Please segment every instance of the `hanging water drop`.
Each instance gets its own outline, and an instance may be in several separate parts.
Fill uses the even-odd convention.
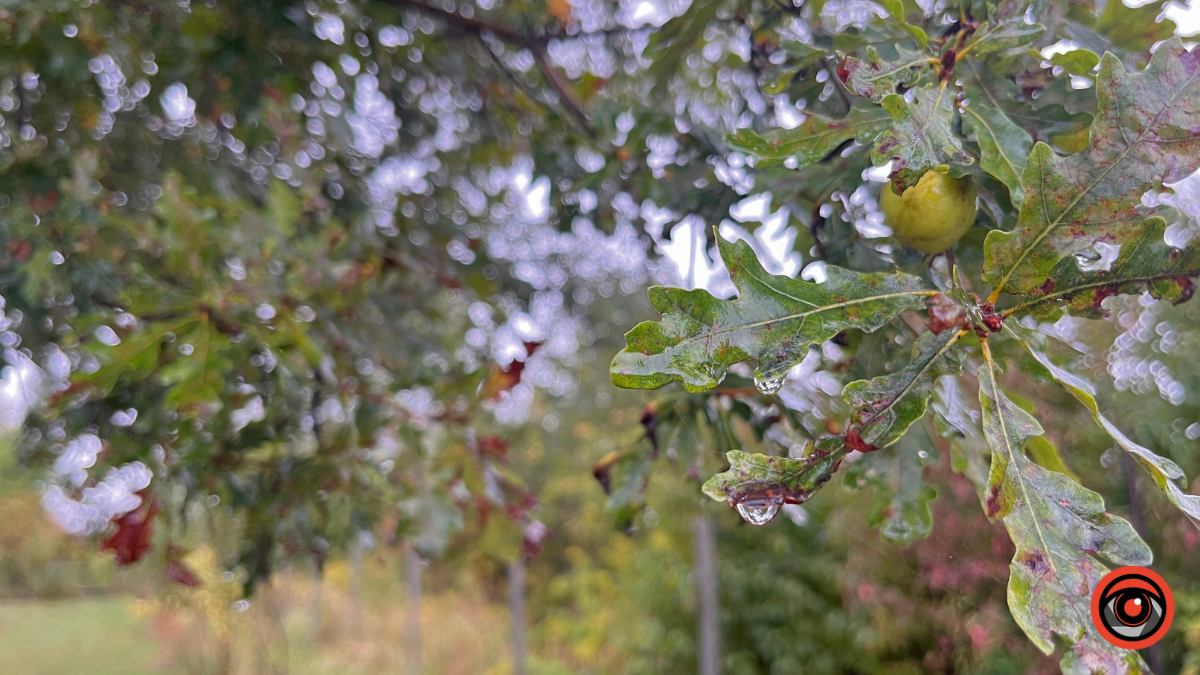
[[[765,395],[770,395],[774,394],[780,390],[784,382],[784,377],[773,379],[760,379],[756,374],[754,381],[756,388]]]
[[[762,526],[772,521],[780,510],[780,505],[776,503],[764,501],[748,501],[738,503],[736,507],[740,515],[747,523],[757,526]]]

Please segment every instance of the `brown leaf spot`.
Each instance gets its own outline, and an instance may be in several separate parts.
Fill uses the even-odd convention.
[[[1045,574],[1049,568],[1048,561],[1045,555],[1040,551],[1029,551],[1019,554],[1016,558],[1017,562],[1023,565],[1036,574],[1040,576]]]
[[[1180,278],[1177,282],[1180,288],[1180,295],[1175,304],[1184,303],[1193,297],[1196,288],[1195,284],[1189,277],[1185,276]]]
[[[989,489],[985,507],[985,515],[989,518],[994,518],[998,516],[1001,510],[1000,495],[1000,486],[994,486]]]
[[[856,450],[863,453],[868,453],[879,449],[878,447],[867,442],[863,439],[860,433],[857,429],[851,429],[846,435],[846,445],[852,450]]]

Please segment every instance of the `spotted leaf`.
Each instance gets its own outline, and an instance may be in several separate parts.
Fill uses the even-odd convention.
[[[678,381],[689,391],[705,391],[719,384],[732,364],[757,359],[756,377],[762,381],[778,380],[807,355],[809,348],[850,327],[873,332],[905,309],[918,309],[933,292],[922,290],[920,279],[906,274],[864,274],[829,266],[825,283],[815,283],[767,273],[746,241],[730,242],[718,237],[719,250],[740,297],[722,301],[704,290],[655,287],[648,292],[652,306],[663,315],[661,321],[642,322],[626,335],[627,348],[617,354],[611,365],[611,380],[620,387],[650,389]]]
[[[990,232],[985,243],[984,279],[998,290],[1021,294],[1030,293],[1049,281],[1057,286],[1066,268],[1057,267],[1065,260],[1103,245],[1124,248],[1138,241],[1151,210],[1142,205],[1142,195],[1188,175],[1200,167],[1200,56],[1186,50],[1178,38],[1171,38],[1156,51],[1145,71],[1129,74],[1118,58],[1109,52],[1102,58],[1097,83],[1098,111],[1091,126],[1089,146],[1079,153],[1059,158],[1047,144],[1037,142],[1028,158],[1022,180],[1026,194],[1015,230]]]
[[[1065,475],[1037,466],[1021,450],[1027,441],[1042,434],[1042,428],[1032,416],[1014,404],[997,384],[998,368],[985,347],[985,361],[978,373],[984,434],[992,452],[992,466],[987,486],[985,509],[989,517],[1002,519],[1017,550],[1010,565],[1008,604],[1014,618],[1034,644],[1046,654],[1053,653],[1057,640],[1068,644],[1060,664],[1067,675],[1089,675],[1099,672],[1115,675],[1140,672],[1145,667],[1135,652],[1116,648],[1098,636],[1090,616],[1090,593],[1108,570],[1099,557],[1120,565],[1148,565],[1153,555],[1128,522],[1106,512],[1102,498]]]

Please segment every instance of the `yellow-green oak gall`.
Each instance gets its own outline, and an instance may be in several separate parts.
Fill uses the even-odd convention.
[[[938,253],[950,247],[967,232],[975,220],[977,209],[977,188],[970,176],[956,179],[932,170],[926,172],[915,186],[909,188],[901,195],[897,195],[891,183],[886,184],[880,192],[879,204],[886,223],[900,242],[926,253]]]

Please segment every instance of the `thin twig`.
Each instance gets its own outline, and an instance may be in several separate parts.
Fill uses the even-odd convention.
[[[539,68],[547,82],[555,91],[562,105],[576,120],[582,129],[593,141],[599,137],[591,127],[588,118],[581,105],[569,87],[568,83],[563,80],[558,72],[549,63],[545,49],[542,45],[537,45],[531,48]]]
[[[528,47],[541,43],[545,39],[539,39],[499,25],[469,17],[434,6],[418,0],[381,0],[386,4],[395,6],[412,8],[422,12],[440,17],[450,25],[461,31],[478,34],[490,33],[506,41],[519,44]]]
[[[504,41],[529,49],[533,54],[540,71],[548,84],[556,93],[562,105],[579,124],[588,136],[594,140],[598,137],[581,105],[567,84],[549,62],[545,47],[551,39],[580,36],[540,35],[530,35],[510,28],[443,9],[418,0],[381,0],[386,3],[398,7],[406,7],[439,17],[454,29],[481,37],[491,35]]]

